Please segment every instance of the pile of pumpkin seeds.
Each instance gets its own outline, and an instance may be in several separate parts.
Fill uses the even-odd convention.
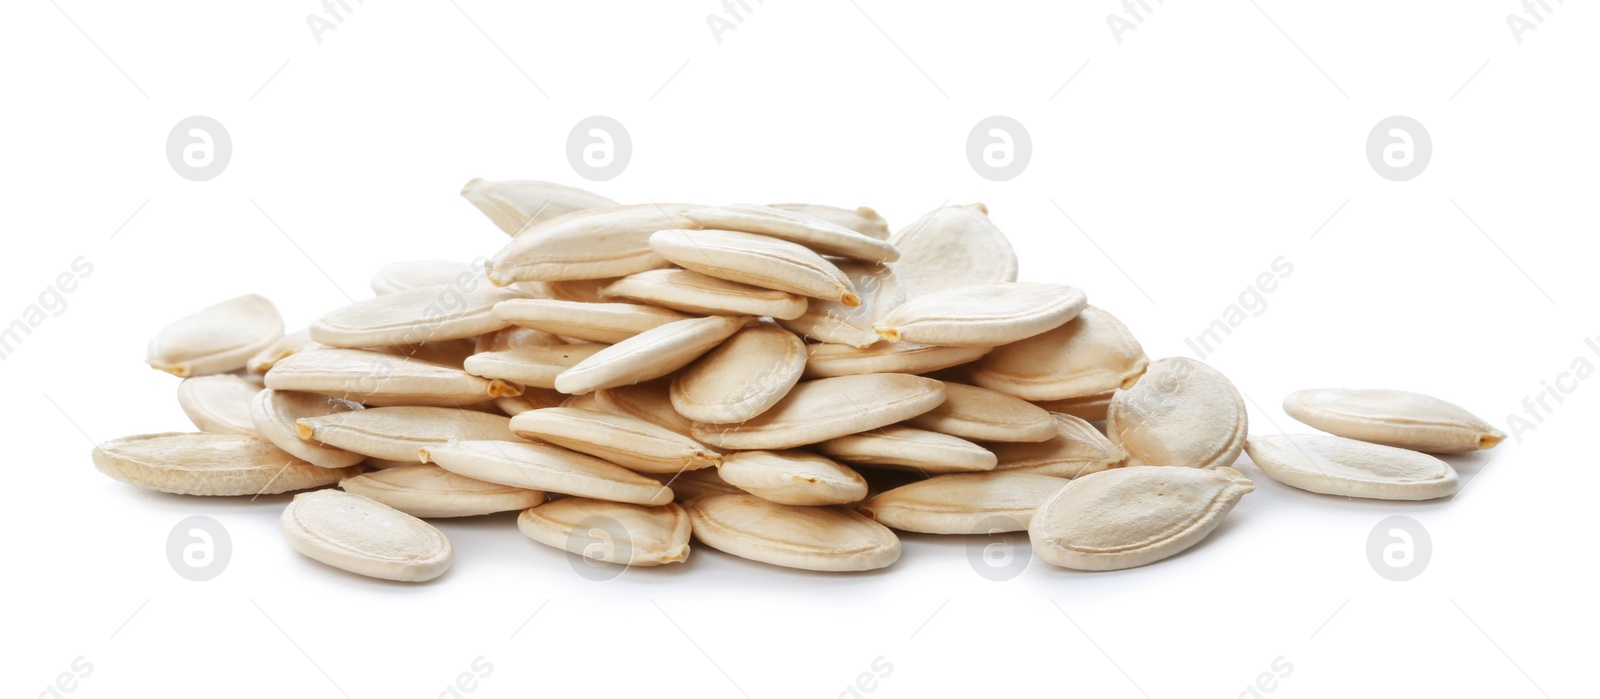
[[[876,211],[804,204],[618,204],[593,193],[546,182],[472,180],[462,194],[512,238],[496,255],[474,262],[418,261],[387,265],[371,280],[375,296],[329,312],[307,328],[288,334],[273,303],[256,294],[223,301],[169,324],[149,343],[148,365],[179,376],[178,402],[199,431],[141,435],[101,443],[92,458],[104,474],[139,487],[187,495],[248,496],[299,491],[280,517],[281,532],[295,550],[331,566],[387,580],[422,581],[442,575],[454,556],[448,538],[425,520],[517,511],[517,528],[534,541],[607,563],[649,567],[685,561],[694,541],[739,557],[808,570],[857,571],[889,567],[902,553],[896,530],[955,536],[1026,530],[1040,559],[1080,571],[1121,569],[1165,559],[1202,541],[1255,485],[1232,465],[1244,450],[1269,477],[1303,490],[1349,497],[1406,500],[1449,496],[1460,486],[1452,467],[1429,454],[1492,448],[1504,435],[1466,411],[1436,398],[1392,390],[1309,389],[1287,397],[1285,411],[1326,434],[1250,436],[1241,395],[1221,372],[1186,357],[1150,361],[1128,327],[1071,285],[1017,282],[1017,256],[982,204],[939,207],[894,233]]]

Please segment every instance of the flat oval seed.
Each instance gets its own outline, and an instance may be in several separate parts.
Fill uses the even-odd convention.
[[[887,240],[889,236],[887,223],[880,214],[870,207],[858,207],[854,210],[824,205],[801,203],[776,203],[768,206],[828,222],[880,240]]]
[[[482,212],[499,228],[508,235],[515,236],[522,231],[546,221],[574,212],[618,206],[617,202],[586,190],[550,182],[531,180],[488,180],[473,178],[462,188],[461,195]]]
[[[724,206],[697,209],[686,212],[685,216],[699,224],[702,228],[745,232],[764,235],[802,245],[820,253],[873,262],[891,262],[899,258],[900,253],[892,244],[819,219],[810,218],[795,212],[753,204],[732,204]]]
[[[678,228],[691,223],[681,214],[697,205],[656,203],[602,208],[573,212],[529,227],[516,236],[488,262],[488,275],[494,284],[502,286],[524,281],[556,281],[613,278],[665,266],[666,260],[650,248],[649,239],[655,231]]]
[[[249,294],[215,304],[172,323],[161,330],[150,342],[147,349],[147,363],[152,367],[182,377],[232,372],[243,368],[252,357],[284,336],[284,326],[278,311],[271,301],[259,295]]]
[[[469,374],[462,369],[378,351],[329,348],[297,353],[278,362],[264,377],[266,387],[278,390],[289,390],[319,393],[371,405],[417,405],[462,406],[487,401],[500,395],[518,393],[497,383]]]
[[[446,518],[472,516],[525,509],[543,503],[547,497],[543,492],[481,481],[449,472],[435,465],[416,464],[392,468],[347,478],[339,483],[341,489],[376,501],[412,516],[422,518]]]
[[[835,507],[812,507],[784,505],[746,494],[706,494],[684,504],[691,520],[695,537],[712,547],[735,556],[779,566],[818,571],[861,571],[887,567],[899,558],[902,545],[891,530],[852,510]]]
[[[298,352],[326,347],[311,340],[309,328],[304,328],[296,332],[285,335],[267,346],[251,357],[246,364],[246,369],[250,374],[259,375],[265,374],[280,360]]]
[[[825,457],[799,450],[779,451],[745,451],[729,454],[717,471],[724,481],[740,489],[767,500],[788,505],[815,506],[843,504],[858,502],[866,496],[868,488],[866,480],[857,472]]]
[[[1088,396],[1051,401],[1033,401],[1036,405],[1051,412],[1066,414],[1088,421],[1102,421],[1106,419],[1111,401],[1116,391],[1108,391]]]
[[[319,562],[360,575],[404,582],[421,582],[436,578],[447,570],[453,559],[452,545],[441,531],[417,518],[365,497],[336,490],[324,490],[297,495],[280,517],[280,532],[295,550]]]
[[[481,265],[445,260],[421,260],[390,263],[381,268],[371,280],[370,285],[376,296],[421,288],[441,286],[453,286],[469,288],[485,279]]]
[[[672,490],[657,481],[606,461],[557,446],[516,441],[469,440],[425,447],[419,456],[426,462],[436,463],[447,470],[481,480],[508,485],[605,500],[655,506],[669,503],[674,499]]]
[[[614,414],[637,418],[665,428],[679,434],[692,437],[692,421],[679,414],[671,403],[669,393],[672,379],[666,378],[632,385],[600,390],[593,393],[598,409]]]
[[[712,316],[677,321],[660,326],[601,350],[558,376],[554,387],[563,393],[578,394],[640,382],[664,376],[690,363],[733,334],[752,319],[745,316]]]
[[[259,384],[231,374],[221,374],[186,378],[179,384],[177,395],[180,407],[195,426],[203,432],[229,434],[260,435],[251,418],[251,404],[262,388]]]
[[[728,483],[721,478],[716,469],[703,469],[679,474],[646,474],[659,482],[672,488],[675,494],[675,500],[681,503],[709,492],[721,493],[744,494],[742,490]]]
[[[392,293],[356,302],[326,314],[310,327],[312,340],[333,347],[356,348],[415,345],[424,342],[470,338],[506,327],[509,323],[496,316],[493,310],[496,303],[525,296],[519,291],[482,286],[467,291],[455,286],[425,287]]]
[[[251,420],[259,434],[281,449],[311,464],[325,468],[344,468],[358,464],[367,459],[365,455],[329,446],[314,440],[301,440],[296,422],[301,419],[362,410],[363,406],[357,403],[319,394],[265,389],[257,393],[251,404]]]
[[[993,390],[957,383],[945,382],[947,397],[944,403],[930,411],[906,421],[910,426],[976,441],[1017,442],[1042,442],[1057,436],[1057,425],[1048,412],[1022,400]]]
[[[762,235],[734,231],[669,229],[656,232],[650,238],[650,246],[663,257],[682,267],[718,278],[815,298],[838,301],[847,306],[857,306],[860,302],[850,281],[837,266],[804,246]]]
[[[690,318],[680,313],[655,306],[626,303],[592,303],[543,299],[514,299],[495,305],[494,312],[504,321],[528,328],[533,328],[550,333],[592,342],[612,344],[667,323]]]
[[[1074,318],[1086,307],[1087,297],[1080,289],[1060,284],[1010,282],[959,287],[912,297],[908,302],[889,312],[874,326],[879,335],[890,341],[945,346],[997,346],[1022,340],[1058,327]]]
[[[773,325],[764,323],[745,327],[676,376],[670,391],[671,403],[680,415],[694,421],[719,424],[745,421],[764,413],[785,396],[799,380],[806,364],[805,344],[793,334]]]
[[[971,374],[973,381],[980,385],[1028,400],[1039,401],[1068,399],[1109,392],[1118,388],[1130,388],[1148,367],[1149,360],[1139,343],[1121,322],[1101,309],[1088,305],[1078,316],[1059,327],[1020,341],[999,347],[978,361]]]
[[[986,471],[994,469],[997,462],[996,455],[987,449],[957,437],[900,425],[891,425],[880,429],[830,439],[814,446],[819,452],[849,463],[932,474]]]
[[[559,375],[609,346],[598,343],[584,343],[541,347],[523,347],[499,351],[478,353],[468,358],[464,364],[465,369],[473,375],[493,379],[499,379],[542,389],[554,389]]]
[[[1108,438],[1127,452],[1126,466],[1169,465],[1208,468],[1231,466],[1242,451],[1248,430],[1246,409],[1238,391],[1226,377],[1212,367],[1191,359],[1179,357],[1154,361],[1144,377],[1132,388],[1117,391],[1108,411],[1106,429]]]
[[[900,229],[889,240],[901,251],[902,257],[895,267],[912,298],[946,289],[977,284],[1016,281],[1018,270],[1016,255],[1006,237],[989,219],[985,205],[976,203],[970,205],[941,207],[926,214]]]
[[[743,423],[722,425],[695,422],[693,435],[711,446],[731,449],[787,449],[874,429],[905,420],[932,409],[944,401],[946,394],[943,384],[935,380],[904,374],[876,374],[830,378],[799,383],[774,407]]]
[[[591,410],[566,407],[554,407],[523,413],[511,419],[510,429],[519,436],[547,442],[606,460],[631,469],[647,473],[672,473],[716,466],[721,456],[694,440],[642,420]]]
[[[1254,485],[1239,472],[1225,466],[1213,470],[1156,466],[1139,466],[1109,470],[1071,481],[1038,508],[1028,528],[1035,553],[1051,564],[1081,570],[1116,570],[1144,565],[1175,555],[1204,539],[1245,494],[1254,491]]]
[[[538,330],[513,325],[478,337],[475,342],[473,353],[481,353],[499,351],[524,347],[557,347],[567,344],[567,341],[553,334]]]
[[[940,347],[907,343],[880,342],[869,347],[859,348],[846,345],[825,343],[809,345],[807,362],[804,374],[807,378],[818,378],[883,373],[923,374],[967,363],[983,356],[993,348],[987,347]]]
[[[518,518],[519,530],[534,541],[595,560],[623,565],[646,567],[685,561],[690,553],[691,523],[683,507],[671,503],[653,507],[576,497],[567,497],[525,510]]]
[[[442,407],[396,406],[337,413],[296,420],[298,435],[302,438],[373,457],[398,461],[420,462],[418,449],[457,440],[516,440],[516,436],[509,428],[510,418],[478,411]]]
[[[329,485],[360,472],[358,468],[324,469],[302,461],[277,448],[263,438],[253,436],[198,433],[160,433],[127,437],[102,443],[93,450],[93,460],[98,470],[116,480],[142,488],[183,495],[228,496],[268,495]]]
[[[1126,458],[1126,453],[1086,421],[1072,415],[1056,413],[1052,415],[1055,426],[1055,436],[1048,441],[1033,443],[997,443],[988,445],[998,460],[995,470],[1000,471],[1037,474],[1069,479],[1103,471],[1118,465]]]
[[[1291,486],[1312,492],[1343,496],[1390,500],[1424,500],[1454,495],[1460,487],[1457,473],[1449,464],[1427,454],[1329,435],[1271,435],[1248,438],[1246,448],[1253,462],[1272,478]]]
[[[1011,472],[942,475],[889,490],[874,497],[858,509],[864,514],[887,526],[900,530],[936,534],[987,534],[1025,530],[1038,507],[1067,484],[1069,480],[1036,474]]]
[[[1339,436],[1390,446],[1435,453],[1459,453],[1492,448],[1506,438],[1503,433],[1463,408],[1434,397],[1405,391],[1381,389],[1308,389],[1294,392],[1285,399],[1283,408],[1290,416],[1310,426]]]
[[[795,318],[806,311],[808,300],[795,294],[738,283],[682,269],[669,268],[644,271],[615,281],[601,290],[602,297],[627,299],[698,314],[765,316],[775,318]]]
[[[861,304],[852,308],[837,301],[812,299],[803,314],[791,320],[779,319],[781,325],[809,339],[864,348],[881,340],[872,326],[888,312],[906,302],[905,290],[888,264],[839,261],[837,266],[853,283]]]

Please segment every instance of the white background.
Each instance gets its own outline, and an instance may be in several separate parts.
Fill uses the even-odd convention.
[[[440,523],[457,548],[455,568],[431,585],[388,584],[347,575],[294,554],[275,531],[286,497],[228,500],[142,494],[93,470],[90,440],[190,428],[173,399],[177,380],[143,366],[144,344],[165,323],[211,302],[254,291],[274,299],[293,328],[368,292],[367,278],[386,261],[491,255],[506,237],[456,194],[468,178],[544,178],[588,187],[620,201],[804,201],[877,207],[895,227],[942,203],[986,202],[1022,258],[1022,278],[1073,283],[1132,327],[1152,357],[1176,355],[1280,255],[1294,271],[1207,360],[1249,396],[1253,432],[1300,430],[1278,407],[1287,391],[1316,386],[1400,387],[1447,397],[1501,426],[1577,361],[1600,364],[1583,339],[1600,335],[1594,270],[1596,8],[1559,3],[1519,45],[1505,22],[1513,1],[1306,4],[1271,0],[1157,4],[1118,44],[1105,17],[1130,15],[1115,2],[953,4],[768,0],[717,41],[705,17],[727,12],[712,2],[529,3],[429,0],[360,3],[318,44],[305,22],[320,4],[23,0],[0,23],[5,258],[0,324],[19,317],[77,256],[94,270],[0,365],[6,444],[5,695],[36,697],[80,656],[94,666],[68,696],[437,697],[481,655],[494,669],[467,697],[660,693],[714,697],[839,696],[880,657],[894,668],[864,696],[1238,697],[1280,657],[1294,666],[1268,696],[1579,696],[1593,692],[1595,425],[1599,389],[1579,380],[1541,423],[1491,452],[1453,460],[1467,485],[1453,500],[1425,503],[1357,502],[1287,489],[1240,460],[1258,486],[1203,545],[1161,564],[1115,573],[1079,574],[1035,562],[1020,578],[992,583],[972,571],[962,540],[907,535],[901,562],[873,575],[819,575],[763,566],[698,546],[689,563],[596,584],[575,574],[562,554],[524,539],[509,515]],[[580,180],[564,156],[568,129],[592,113],[615,117],[631,132],[635,152],[624,174],[603,184]],[[1434,556],[1421,577],[1397,584],[1375,574],[1365,555],[1368,532],[1389,514],[1411,515],[1430,531]],[[168,567],[165,538],[181,518],[211,515],[232,533],[233,561],[218,579],[191,583]],[[1032,164],[1004,183],[979,178],[964,156],[968,130],[994,113],[1016,118],[1032,133]],[[217,118],[233,137],[232,161],[206,183],[178,178],[163,153],[169,129],[195,113]],[[1395,113],[1420,120],[1434,142],[1431,164],[1407,183],[1379,178],[1364,155],[1368,130]]]

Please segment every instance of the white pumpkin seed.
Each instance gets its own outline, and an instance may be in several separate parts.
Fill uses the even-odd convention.
[[[557,376],[610,346],[597,343],[585,343],[550,346],[532,346],[475,354],[467,359],[464,366],[468,372],[476,376],[514,382],[521,385],[545,389],[555,389]]]
[[[481,265],[445,260],[421,260],[391,263],[381,268],[371,280],[370,285],[376,296],[421,288],[451,286],[459,288],[471,288],[480,283],[487,287],[486,279]]]
[[[1050,401],[1083,397],[1131,387],[1148,367],[1149,361],[1138,342],[1122,323],[1109,313],[1089,305],[1076,317],[1059,327],[1020,341],[999,347],[977,362],[971,373],[973,381],[979,385],[1032,401]]]
[[[997,463],[996,455],[983,447],[958,437],[900,425],[891,425],[883,428],[831,439],[815,445],[817,451],[845,462],[929,474],[956,473],[993,470]]]
[[[1071,481],[1039,507],[1028,528],[1035,553],[1051,564],[1081,570],[1118,570],[1147,564],[1181,553],[1206,537],[1245,494],[1254,491],[1254,485],[1239,472],[1225,466],[1213,470],[1159,466],[1138,466],[1108,470]]]
[[[1177,357],[1153,361],[1144,376],[1132,389],[1118,390],[1109,407],[1106,423],[1107,436],[1127,452],[1126,466],[1165,465],[1210,468],[1231,466],[1242,451],[1248,428],[1244,402],[1231,382],[1215,369],[1192,359]]]
[[[646,567],[683,562],[690,553],[691,523],[683,507],[671,503],[653,507],[576,497],[567,497],[525,510],[518,518],[519,530],[534,541],[595,560],[630,566]]]
[[[186,378],[179,384],[177,395],[179,405],[193,424],[203,432],[262,436],[251,419],[251,404],[262,388],[256,383],[231,374],[221,374]]]
[[[891,530],[852,510],[835,507],[813,507],[785,505],[747,494],[705,494],[684,504],[692,521],[694,536],[707,545],[735,556],[779,566],[818,571],[858,571],[884,568],[899,559],[901,543]]]
[[[358,411],[364,409],[360,404],[320,394],[264,389],[257,393],[251,402],[251,420],[258,433],[276,446],[298,458],[323,468],[343,468],[356,465],[367,459],[365,455],[325,445],[318,441],[300,439],[297,421],[303,418],[320,417],[336,413]]]
[[[665,428],[678,434],[692,437],[692,421],[678,413],[670,401],[671,377],[632,385],[600,390],[593,393],[598,409],[614,414],[637,418]]]
[[[263,378],[268,388],[319,393],[370,405],[419,405],[462,406],[487,401],[501,395],[516,395],[519,390],[469,374],[461,369],[377,351],[329,348],[301,352],[280,360]]]
[[[887,240],[889,236],[887,223],[879,213],[869,207],[858,207],[854,210],[831,206],[801,203],[776,203],[768,206],[825,221],[880,240]]]
[[[1115,390],[1088,396],[1050,401],[1033,401],[1036,405],[1051,412],[1066,414],[1088,421],[1105,421],[1111,401],[1115,394]]]
[[[888,490],[874,497],[858,509],[862,513],[885,525],[899,530],[935,534],[990,534],[1012,531],[1024,531],[1038,507],[1065,486],[1069,480],[1036,474],[1012,472],[941,475]]]
[[[602,297],[627,299],[697,314],[765,316],[775,318],[794,318],[806,312],[808,300],[801,296],[782,291],[755,287],[682,269],[668,268],[644,271],[615,281],[601,290]]]
[[[542,331],[513,325],[478,337],[472,353],[482,353],[507,350],[523,347],[557,347],[567,344],[567,341],[556,335]]]
[[[456,474],[430,464],[411,464],[346,478],[338,484],[342,490],[366,497],[418,518],[444,518],[463,517],[526,509],[543,503],[547,497],[543,492],[481,481]]]
[[[867,495],[867,482],[859,473],[828,458],[801,450],[779,451],[742,451],[726,456],[718,470],[720,477],[729,484],[766,500],[789,505],[816,506],[843,504],[858,502]]]
[[[251,357],[246,364],[247,372],[254,375],[263,375],[282,359],[298,352],[326,347],[311,340],[309,327],[295,332],[285,335],[267,346]]]
[[[150,342],[147,349],[147,363],[152,367],[182,377],[233,372],[243,368],[251,358],[284,336],[284,325],[277,309],[268,299],[256,294],[249,294],[215,304],[176,321],[163,328]]]
[[[324,564],[364,576],[404,582],[420,582],[437,578],[447,570],[453,559],[452,545],[441,531],[417,518],[363,496],[336,490],[324,490],[297,495],[280,517],[280,532],[295,550]]]
[[[762,235],[735,231],[667,229],[650,235],[650,246],[663,257],[682,267],[721,279],[827,300],[836,300],[851,308],[861,303],[851,282],[837,266],[804,246]]]
[[[903,304],[906,299],[905,291],[889,265],[851,261],[838,261],[837,266],[852,281],[861,304],[852,308],[837,301],[811,299],[804,313],[790,320],[775,316],[783,326],[809,339],[866,349],[881,339],[872,327],[888,311]]]
[[[1283,406],[1286,413],[1307,425],[1340,436],[1390,446],[1434,453],[1460,453],[1493,448],[1506,438],[1504,433],[1459,406],[1428,395],[1388,389],[1309,389],[1294,392],[1285,399]]]
[[[1048,412],[1018,398],[985,388],[946,382],[947,399],[934,409],[908,420],[906,425],[976,441],[1015,442],[1042,442],[1057,436],[1057,425]]]
[[[510,429],[521,437],[543,441],[606,460],[631,469],[647,473],[672,473],[715,466],[720,460],[720,455],[693,440],[643,420],[598,411],[566,407],[555,407],[526,412],[511,419]]]
[[[752,319],[745,316],[713,316],[675,321],[646,331],[599,351],[563,372],[556,379],[554,387],[563,393],[574,394],[586,393],[599,389],[631,384],[664,376],[688,364],[735,333]]]
[[[606,461],[557,446],[516,441],[466,440],[430,446],[420,449],[420,458],[426,463],[435,463],[447,470],[481,480],[513,486],[605,500],[655,506],[670,503],[673,499],[673,491],[657,481]]]
[[[821,379],[798,384],[772,408],[743,423],[722,425],[695,422],[693,432],[697,439],[712,446],[730,449],[754,449],[777,450],[807,445],[896,423],[926,412],[944,401],[946,394],[943,384],[935,380],[904,374],[875,374]]]
[[[1290,486],[1316,493],[1386,500],[1425,500],[1455,495],[1460,485],[1457,473],[1448,463],[1423,453],[1330,435],[1254,435],[1246,441],[1246,450],[1253,462],[1272,478]]]
[[[1008,240],[989,218],[987,209],[981,202],[969,205],[941,207],[926,214],[900,229],[889,240],[902,252],[896,270],[912,298],[946,289],[977,284],[1016,281],[1018,272],[1017,258]]]
[[[1126,452],[1083,419],[1068,414],[1052,413],[1056,436],[1047,441],[1032,443],[995,443],[988,446],[998,460],[995,470],[1000,471],[1037,474],[1070,479],[1102,471],[1119,465],[1126,457]]]
[[[672,474],[645,474],[672,488],[677,502],[683,502],[709,492],[743,494],[742,490],[728,483],[719,476],[718,469],[703,469]]]
[[[488,275],[494,284],[502,286],[524,281],[556,281],[613,278],[665,266],[665,259],[650,248],[649,239],[655,231],[679,228],[690,223],[681,213],[699,206],[684,204],[657,204],[651,203],[577,211],[530,226],[517,235],[488,262]]]
[[[142,488],[181,495],[236,496],[269,495],[324,486],[360,472],[358,468],[326,469],[304,462],[257,436],[201,433],[160,433],[126,437],[101,443],[93,450],[93,461],[99,471],[116,480]]]
[[[507,235],[516,236],[522,231],[554,218],[578,211],[619,206],[615,201],[582,189],[554,183],[534,180],[506,180],[496,181],[473,178],[463,188],[460,194],[482,212]]]
[[[396,292],[356,302],[326,314],[309,328],[313,340],[332,347],[357,348],[415,345],[419,343],[470,338],[506,327],[507,323],[492,311],[496,303],[525,297],[521,292],[483,285],[470,291],[454,286],[425,287]]]
[[[671,403],[680,415],[694,421],[719,424],[745,421],[764,413],[785,396],[799,380],[806,364],[805,344],[792,333],[767,323],[760,323],[742,329],[677,375],[670,391]]]
[[[304,440],[314,440],[326,445],[369,456],[398,461],[421,462],[417,452],[422,447],[458,440],[517,440],[509,425],[510,418],[472,410],[421,406],[396,406],[334,413],[320,416],[299,418],[296,422],[297,434]]]
[[[1009,282],[953,288],[912,297],[909,301],[884,315],[874,326],[879,335],[890,341],[945,346],[997,346],[1019,341],[1058,327],[1077,316],[1086,307],[1087,297],[1080,289],[1060,284]]]
[[[684,215],[706,229],[737,231],[764,235],[798,244],[820,253],[873,262],[891,262],[899,258],[900,253],[893,245],[883,240],[863,235],[850,229],[795,212],[754,204],[732,204],[687,211]]]
[[[502,320],[521,326],[590,342],[613,344],[667,323],[690,318],[685,315],[655,306],[627,303],[592,303],[542,299],[516,299],[503,302],[495,306],[494,311]]]
[[[992,347],[942,347],[904,343],[880,342],[864,348],[826,343],[809,345],[807,362],[804,374],[807,378],[818,378],[883,373],[923,374],[967,363],[985,355]]]

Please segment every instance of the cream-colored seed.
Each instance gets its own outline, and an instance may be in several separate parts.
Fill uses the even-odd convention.
[[[1242,451],[1248,430],[1246,409],[1238,391],[1226,377],[1213,368],[1194,360],[1179,357],[1153,361],[1144,377],[1132,388],[1118,391],[1110,404],[1106,422],[1107,436],[1127,452],[1126,466],[1169,465],[1211,468],[1231,466]]]
[[[788,505],[817,506],[856,503],[866,496],[868,487],[865,479],[855,471],[828,458],[801,450],[780,451],[742,451],[731,454],[724,459],[717,472],[725,482],[761,498]]]
[[[431,464],[411,464],[346,478],[338,484],[342,490],[366,497],[415,517],[424,518],[444,518],[463,517],[526,509],[544,502],[546,498],[543,492],[481,481],[449,472]]]
[[[652,203],[576,211],[529,226],[504,246],[488,263],[488,276],[494,284],[502,286],[525,281],[543,281],[588,280],[620,277],[666,265],[665,259],[650,248],[649,239],[655,231],[684,227],[690,223],[681,213],[699,206],[684,204],[656,204]]]
[[[804,246],[763,235],[733,231],[666,229],[649,236],[651,248],[675,264],[703,274],[735,282],[826,300],[836,300],[847,306],[858,306],[860,301],[851,282],[836,265]]]
[[[335,413],[296,420],[297,432],[301,438],[368,456],[398,461],[419,462],[418,448],[460,440],[517,440],[509,425],[510,418],[472,410],[424,406],[396,406]]]
[[[233,372],[245,367],[250,359],[283,337],[285,327],[277,309],[267,298],[251,294],[234,298],[205,308],[166,326],[148,344],[146,361],[152,367],[182,377]]]
[[[319,393],[370,405],[411,405],[462,406],[487,401],[502,395],[516,395],[521,390],[470,374],[459,368],[378,351],[331,348],[301,352],[280,360],[263,378],[267,388]]]
[[[554,407],[523,413],[510,419],[510,429],[520,437],[543,441],[606,460],[643,473],[672,473],[716,466],[721,456],[694,440],[642,420],[598,411],[567,407]]]
[[[493,307],[500,302],[524,297],[523,293],[510,289],[499,289],[480,283],[476,288],[437,286],[399,291],[354,303],[326,314],[309,328],[312,340],[333,347],[356,348],[415,345],[420,343],[470,338],[506,327],[509,323],[494,314]]]
[[[330,485],[345,477],[358,474],[360,469],[325,469],[300,460],[257,436],[201,433],[161,433],[127,437],[101,443],[93,450],[93,461],[100,471],[113,479],[142,488],[175,494],[214,496],[244,496],[267,495]]]
[[[1074,318],[1061,326],[1018,342],[998,347],[977,362],[971,374],[973,381],[979,385],[1032,401],[1051,401],[1084,397],[1131,387],[1148,367],[1149,361],[1139,343],[1121,322],[1101,309],[1089,305]]]
[[[882,428],[830,439],[814,445],[818,452],[849,463],[930,474],[959,473],[993,470],[997,463],[996,455],[988,449],[958,437],[900,425],[891,425]]]
[[[767,205],[774,208],[825,221],[880,240],[888,240],[889,234],[887,222],[878,212],[869,207],[863,206],[852,209],[823,205],[804,203],[776,203]]]
[[[839,261],[837,266],[852,281],[860,302],[858,306],[851,307],[837,301],[818,299],[811,299],[803,314],[790,320],[777,317],[781,325],[811,340],[863,348],[873,345],[881,339],[872,327],[888,312],[906,302],[905,288],[899,281],[890,265],[852,261]]]
[[[514,349],[524,347],[557,347],[570,343],[556,335],[539,330],[514,325],[477,337],[473,350],[474,354]]]
[[[629,303],[591,303],[543,299],[516,299],[499,303],[494,308],[494,313],[507,322],[557,335],[575,338],[589,342],[613,344],[668,323],[689,318],[681,313],[654,306]]]
[[[684,503],[692,521],[694,536],[711,547],[733,555],[778,566],[820,571],[859,571],[888,567],[900,557],[901,543],[891,530],[852,510],[834,507],[813,507],[785,505],[747,494],[706,494]]]
[[[934,380],[905,374],[874,374],[823,379],[799,383],[771,409],[743,423],[726,425],[695,423],[693,433],[697,439],[712,446],[733,449],[778,450],[807,445],[896,423],[927,412],[945,400],[944,384]]]
[[[404,582],[423,582],[443,575],[454,558],[450,542],[438,529],[415,517],[363,496],[332,489],[297,495],[280,517],[280,532],[295,550],[319,562],[364,576]]]
[[[1060,284],[1009,282],[958,287],[912,297],[909,301],[884,315],[874,326],[879,335],[890,341],[945,346],[976,346],[993,347],[1019,341],[1061,326],[1075,317],[1086,307],[1087,297],[1080,289]]]
[[[518,518],[519,530],[534,541],[595,560],[630,566],[646,567],[683,562],[690,553],[691,523],[683,507],[671,503],[652,507],[578,497],[567,497],[525,510]]]
[[[745,327],[677,375],[670,390],[672,404],[679,414],[693,421],[718,424],[742,422],[764,413],[785,396],[799,380],[806,364],[804,343],[792,333],[770,324],[762,323]]]
[[[497,181],[474,178],[463,187],[460,194],[482,212],[499,228],[508,235],[513,236],[541,223],[573,212],[619,206],[617,202],[585,190],[555,183],[533,180],[505,180]]]
[[[752,319],[746,316],[712,316],[671,322],[646,331],[599,351],[558,375],[553,387],[564,393],[578,394],[635,383],[665,376],[690,363],[732,335]]]
[[[1245,448],[1254,463],[1275,480],[1308,491],[1340,496],[1392,500],[1423,500],[1449,496],[1457,492],[1460,484],[1456,471],[1446,462],[1424,453],[1329,435],[1271,435],[1248,438]]]
[[[686,212],[685,216],[706,229],[738,231],[764,235],[802,245],[822,254],[833,255],[872,262],[894,262],[901,255],[893,245],[883,240],[863,235],[853,230],[822,220],[809,217],[797,212],[753,204],[732,204],[724,206],[697,209]]]
[[[506,485],[611,501],[655,506],[670,503],[673,499],[673,491],[657,481],[606,461],[557,446],[516,441],[466,440],[424,447],[418,455],[426,463],[435,463],[446,470],[477,479]]]
[[[1016,281],[1018,272],[1017,258],[1008,240],[989,218],[987,209],[981,202],[969,205],[940,207],[922,216],[903,227],[888,239],[900,250],[902,256],[896,265],[896,270],[912,298],[949,288],[978,284]]]
[[[257,393],[251,404],[251,420],[259,434],[281,449],[305,461],[324,468],[345,468],[361,463],[367,456],[330,446],[315,440],[300,439],[297,420],[362,410],[363,406],[357,403],[320,394],[266,389]]]
[[[779,319],[794,318],[806,312],[808,301],[805,297],[783,291],[762,288],[718,278],[683,269],[671,268],[645,271],[615,281],[600,290],[601,297],[625,299],[696,314],[765,316]]]
[[[813,344],[808,346],[808,356],[804,375],[808,378],[818,378],[885,373],[923,374],[960,365],[980,358],[993,348],[987,347],[943,347],[905,343],[880,342],[864,348],[838,344]]]
[[[1057,425],[1048,412],[1025,401],[993,390],[957,383],[945,382],[947,399],[934,409],[908,420],[907,425],[975,441],[1014,442],[1043,442],[1056,436]]]
[[[262,349],[247,361],[246,369],[250,374],[263,375],[273,367],[280,360],[298,352],[326,347],[310,339],[310,328],[304,328],[298,331],[285,335]]]
[[[862,513],[894,529],[935,534],[988,534],[1025,530],[1039,506],[1069,482],[1065,479],[1030,473],[997,472],[987,473],[942,475],[891,489],[872,498],[859,509]]]
[[[476,376],[513,382],[521,385],[554,390],[557,376],[610,346],[598,343],[582,343],[551,346],[534,346],[479,353],[468,358],[464,365],[467,371]]]
[[[1063,478],[1075,478],[1109,469],[1119,465],[1126,457],[1126,452],[1083,419],[1068,414],[1054,413],[1055,435],[1048,441],[1032,443],[995,443],[988,445],[998,460],[995,470],[1002,471],[1039,474]]]
[[[1459,453],[1492,448],[1504,440],[1504,433],[1461,407],[1428,395],[1388,389],[1311,389],[1294,392],[1284,400],[1284,410],[1292,417],[1315,428],[1340,436],[1384,445],[1435,453]]]
[[[203,432],[229,434],[260,435],[251,418],[251,404],[262,388],[259,384],[232,374],[220,374],[186,378],[179,384],[177,395],[179,405],[194,425]]]

